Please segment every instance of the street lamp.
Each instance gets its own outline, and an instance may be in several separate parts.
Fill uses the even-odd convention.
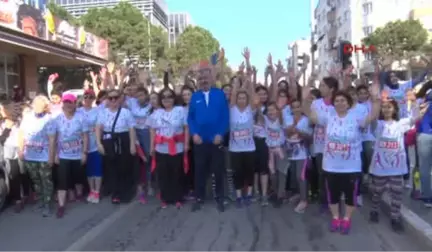
[[[151,41],[151,31],[150,18],[150,14],[147,18],[148,37],[148,42],[149,46],[148,50],[149,56],[148,65],[149,63],[149,70],[151,73],[152,69],[152,58]]]

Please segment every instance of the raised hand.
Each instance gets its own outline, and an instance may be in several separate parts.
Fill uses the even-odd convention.
[[[271,66],[269,67],[273,68],[273,61],[271,53],[269,53],[267,58],[267,62],[268,66]]]
[[[256,75],[258,70],[257,69],[255,66],[252,66],[252,72],[255,76]]]
[[[345,77],[350,76],[351,76],[352,72],[353,74],[354,67],[353,65],[349,65],[344,71],[343,69],[343,74]]]
[[[332,66],[327,70],[329,75],[333,77],[338,77],[341,72],[341,66],[339,64],[335,64]]]
[[[290,67],[288,70],[288,74],[290,82],[291,81],[295,81],[296,76],[295,71],[293,67]]]
[[[371,90],[370,90],[372,98],[373,97],[378,97],[380,93],[380,85],[379,81],[380,69],[378,61],[376,61],[375,64],[375,70],[374,75],[373,82],[371,86]]]
[[[115,68],[115,63],[111,62],[109,62],[106,67],[106,68],[108,72],[108,73],[112,74],[114,72]]]
[[[52,83],[57,79],[58,79],[59,75],[58,73],[54,73],[50,75],[49,74],[48,81]]]
[[[284,68],[281,59],[280,61],[279,59],[277,64],[275,64],[276,68],[276,71],[279,72],[283,72],[284,70]]]
[[[242,55],[245,59],[246,61],[250,60],[250,51],[248,47],[245,47],[242,53]]]
[[[246,63],[242,62],[239,67],[238,71],[239,73],[243,73],[245,69],[245,64]]]
[[[102,79],[105,79],[107,74],[107,68],[106,67],[102,67],[100,70],[99,75]]]
[[[225,51],[223,47],[222,47],[219,52],[218,58],[218,62],[220,62],[224,60],[225,56]]]
[[[98,76],[96,76],[98,75],[93,72],[95,71],[90,71],[89,73],[93,83],[96,83],[97,79]]]

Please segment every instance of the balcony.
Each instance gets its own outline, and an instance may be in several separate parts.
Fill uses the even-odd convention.
[[[329,50],[333,50],[334,46],[335,48],[336,41],[336,37],[328,37],[328,44]]]
[[[327,35],[328,33],[328,38],[331,39],[336,39],[337,35],[337,29],[336,25],[331,25],[329,29]]]
[[[328,13],[327,11],[327,21],[328,23],[333,24],[336,20],[336,8],[332,8]]]

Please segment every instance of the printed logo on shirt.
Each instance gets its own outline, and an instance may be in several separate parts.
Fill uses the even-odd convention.
[[[73,154],[80,152],[81,142],[82,141],[74,139],[76,140],[67,140],[62,142],[60,147],[62,152],[69,153],[75,153]]]
[[[233,133],[232,134],[235,139],[238,140],[249,138],[250,138],[251,133],[249,129],[243,129],[241,130],[237,130],[233,131]]]
[[[275,130],[269,129],[268,136],[274,140],[278,140],[280,137],[280,132],[279,130]]]
[[[318,143],[324,143],[325,139],[325,128],[321,126],[318,126],[318,124],[315,128],[314,141]]]
[[[38,153],[42,153],[43,151],[44,146],[43,142],[29,142],[31,141],[27,142],[26,141],[25,146],[24,144],[26,150],[31,152]]]
[[[328,153],[332,156],[337,155],[341,157],[346,160],[348,160],[351,156],[351,145],[348,143],[343,142],[341,141],[333,140],[329,139],[327,146],[327,153]]]

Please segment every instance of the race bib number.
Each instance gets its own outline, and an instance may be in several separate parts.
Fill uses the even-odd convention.
[[[233,137],[236,141],[237,140],[243,139],[250,138],[250,132],[251,134],[250,130],[246,129],[242,130],[233,131]]]
[[[60,147],[63,152],[67,153],[71,153],[76,154],[74,153],[79,153],[81,146],[81,144],[79,140],[71,140],[69,141],[64,141],[62,142]]]
[[[335,142],[329,142],[327,146],[328,150],[331,152],[340,152],[338,153],[346,152],[350,152],[351,146],[350,144]]]
[[[379,141],[378,146],[379,148],[387,150],[397,150],[399,149],[399,145],[398,141]]]
[[[280,132],[278,131],[270,130],[269,133],[269,137],[273,140],[278,140],[280,137]]]
[[[38,153],[42,153],[43,151],[44,146],[42,142],[27,142],[25,145],[25,149],[29,151],[29,152]]]

